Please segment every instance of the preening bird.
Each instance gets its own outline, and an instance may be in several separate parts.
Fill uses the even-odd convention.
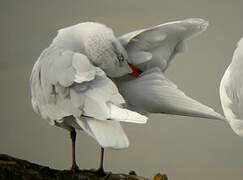
[[[114,35],[112,30],[104,25],[97,23],[86,22],[59,30],[57,35],[48,48],[44,50],[36,62],[32,71],[30,80],[32,103],[35,112],[41,115],[42,119],[47,119],[52,124],[64,128],[70,131],[72,142],[72,170],[78,170],[75,158],[75,145],[76,133],[75,129],[83,130],[96,140],[101,147],[101,160],[99,172],[103,173],[103,156],[104,148],[122,149],[129,147],[129,141],[119,122],[127,122],[143,124],[147,122],[147,117],[140,114],[124,108],[125,100],[120,94],[116,86],[110,78],[123,76],[132,72],[127,62],[127,53],[123,47]]]
[[[227,121],[235,133],[240,136],[243,136],[243,39],[241,39],[238,43],[236,50],[234,52],[233,56],[232,61],[229,65],[224,74],[220,84],[220,94],[221,104]]]
[[[70,131],[72,142],[72,170],[78,169],[75,158],[75,141],[76,133],[75,129],[83,130],[96,140],[101,147],[101,161],[99,171],[103,173],[103,158],[104,148],[122,149],[129,146],[129,141],[119,122],[128,122],[142,124],[146,123],[147,119],[146,114],[151,113],[162,113],[209,118],[222,119],[223,117],[212,109],[187,96],[172,82],[164,76],[164,72],[175,55],[185,49],[186,40],[198,34],[206,29],[208,23],[201,19],[188,19],[180,21],[176,21],[128,33],[117,38],[111,29],[102,24],[90,22],[82,23],[59,30],[57,35],[48,48],[43,51],[33,67],[30,80],[32,103],[34,109],[36,113],[40,114],[43,119],[47,119],[51,124],[64,128]]]

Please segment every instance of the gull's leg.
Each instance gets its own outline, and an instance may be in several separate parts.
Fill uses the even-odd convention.
[[[101,176],[105,176],[106,174],[104,171],[103,163],[104,161],[104,149],[105,148],[101,147],[100,156],[100,163],[99,167],[96,172],[97,174]]]
[[[74,172],[79,170],[79,168],[76,163],[75,148],[76,136],[76,132],[74,128],[72,128],[70,132],[70,136],[72,141],[72,164],[71,171],[73,171]]]
[[[103,164],[104,160],[104,148],[101,147],[100,158],[100,164],[99,169],[104,172]]]

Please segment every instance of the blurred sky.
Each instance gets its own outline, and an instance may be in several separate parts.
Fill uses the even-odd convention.
[[[219,83],[225,69],[231,60],[232,54],[237,42],[243,34],[243,0],[237,0],[232,1],[226,0],[162,0],[123,0],[119,1],[109,0],[98,1],[92,0],[11,0],[5,1],[1,0],[0,5],[0,20],[1,24],[0,31],[0,80],[1,84],[0,91],[0,153],[5,153],[37,163],[60,169],[68,169],[71,164],[71,146],[68,132],[64,130],[50,125],[33,112],[30,102],[29,78],[31,69],[35,61],[43,49],[48,46],[51,40],[55,37],[57,29],[84,21],[95,21],[104,23],[114,29],[117,35],[140,28],[147,27],[174,20],[196,17],[208,20],[210,25],[207,31],[196,38],[189,41],[187,52],[176,57],[166,73],[167,77],[173,81],[190,96],[222,113],[218,91]],[[234,134],[228,125],[222,122],[213,120],[159,114],[151,116],[147,125],[124,125],[132,145],[127,149],[118,151],[107,150],[105,156],[105,169],[125,173],[132,169],[140,175],[150,177],[156,172],[166,172],[170,179],[177,180],[185,179],[190,180],[229,180],[243,180],[243,139]],[[98,154],[99,148],[94,140],[84,133],[80,132],[77,139],[78,143],[77,150],[78,163],[81,168],[96,168],[98,164]]]

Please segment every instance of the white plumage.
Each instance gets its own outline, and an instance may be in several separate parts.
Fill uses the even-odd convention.
[[[120,81],[117,83],[120,91],[124,97],[129,103],[131,108],[132,109],[145,114],[150,113],[163,113],[179,115],[205,118],[218,119],[224,119],[221,115],[217,113],[212,109],[185,95],[175,84],[165,77],[159,68],[155,67],[155,68],[150,69],[145,72],[141,74],[139,78],[127,80]]]
[[[114,48],[120,48],[118,43],[113,34],[112,30],[103,25],[96,23],[83,23],[60,30],[57,36],[50,45],[41,55],[36,62],[33,68],[30,81],[32,97],[32,103],[35,111],[41,115],[44,119],[48,119],[51,124],[59,123],[63,123],[64,117],[73,116],[73,119],[80,129],[83,129],[95,138],[102,147],[117,148],[123,148],[128,147],[127,138],[120,125],[120,121],[139,123],[146,123],[147,117],[131,111],[127,110],[122,107],[125,102],[114,83],[106,76],[107,67],[100,69],[107,64],[108,67],[108,74],[114,77],[124,75],[130,73],[131,71],[126,61],[121,62],[116,58],[116,53],[124,53]],[[64,123],[67,129],[73,128],[70,124]],[[87,124],[87,129],[82,125]],[[97,121],[108,121],[100,123]],[[116,136],[113,136],[114,132],[116,132]],[[97,138],[102,135],[103,138]]]
[[[57,35],[48,48],[44,50],[36,62],[32,71],[30,80],[32,104],[35,111],[52,124],[70,130],[74,150],[75,148],[75,129],[79,129],[86,132],[95,139],[102,147],[118,149],[129,147],[129,141],[119,122],[128,122],[142,124],[146,123],[147,117],[137,112],[150,113],[164,113],[207,118],[223,119],[223,117],[212,109],[187,96],[172,82],[165,77],[163,73],[168,67],[171,61],[176,54],[185,50],[186,40],[198,34],[206,29],[208,23],[201,19],[187,19],[180,21],[176,21],[132,32],[116,38],[111,29],[102,24],[89,22],[82,23],[59,30]],[[72,169],[76,169],[75,157],[73,152],[73,164]],[[128,109],[124,108],[126,103]],[[103,170],[103,164],[100,169]]]
[[[118,38],[127,51],[129,56],[128,61],[142,71],[139,77],[135,78],[128,77],[115,80],[120,92],[129,104],[131,109],[145,113],[163,113],[197,117],[217,119],[225,119],[221,115],[217,113],[211,108],[202,104],[195,100],[185,95],[175,84],[165,77],[163,72],[167,69],[171,61],[175,56],[178,53],[184,52],[186,48],[186,41],[206,30],[208,22],[202,19],[193,18],[180,21],[176,21],[128,33]]]
[[[243,82],[243,39],[241,39],[238,43],[238,45],[233,55],[232,61],[226,70],[221,81],[220,86],[220,97],[223,110],[226,118],[231,127],[234,131],[234,132],[240,136],[243,136]]]

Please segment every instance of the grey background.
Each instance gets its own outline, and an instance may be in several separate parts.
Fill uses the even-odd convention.
[[[139,28],[147,27],[174,20],[197,17],[209,20],[210,25],[207,31],[188,43],[188,52],[178,55],[172,63],[166,75],[170,79],[189,95],[205,104],[209,105],[219,112],[222,112],[220,104],[218,88],[220,80],[226,67],[230,63],[233,51],[237,42],[243,34],[243,0],[230,1],[226,0],[206,0],[202,1],[196,0],[157,0],[153,1],[139,0],[124,0],[120,1],[110,0],[97,1],[93,0],[14,0],[0,0],[0,83],[0,153],[7,153],[14,156],[55,168],[66,169],[70,167],[71,159],[71,147],[67,131],[56,127],[52,127],[33,112],[30,102],[30,94],[28,82],[31,69],[35,61],[43,49],[47,47],[59,28],[85,21],[98,21],[112,27],[117,35]],[[105,169],[117,172],[127,172],[132,169],[136,170],[138,174],[149,177],[158,172],[165,172],[169,175],[170,179],[177,180],[185,179],[190,180],[205,180],[225,179],[239,180],[243,179],[243,139],[235,135],[227,124],[215,120],[165,115],[152,115],[146,126],[129,124],[124,126],[132,145],[127,149],[118,151],[108,150],[105,155]],[[96,168],[98,164],[98,154],[99,148],[94,140],[81,131],[78,135],[78,163],[81,168]]]

